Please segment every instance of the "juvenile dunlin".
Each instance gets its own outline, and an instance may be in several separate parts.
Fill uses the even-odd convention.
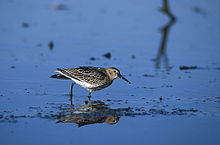
[[[113,80],[117,78],[120,78],[126,81],[130,84],[130,82],[120,74],[120,71],[116,68],[112,67],[108,68],[94,67],[79,67],[77,68],[65,69],[61,69],[57,68],[57,72],[60,74],[56,74],[52,76],[51,77],[51,78],[66,79],[70,79],[74,81],[71,86],[71,97],[72,95],[72,89],[74,84],[77,84],[86,89],[89,91],[89,100],[91,96],[91,92],[94,91],[100,90],[105,88],[112,84]]]

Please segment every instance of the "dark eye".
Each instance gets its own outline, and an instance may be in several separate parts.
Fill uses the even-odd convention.
[[[114,69],[114,73],[117,73],[116,69],[115,71]]]

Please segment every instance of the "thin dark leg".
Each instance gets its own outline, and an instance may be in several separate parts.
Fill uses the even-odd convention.
[[[73,87],[75,83],[72,83],[71,86],[70,98],[71,104],[72,106],[72,93]]]
[[[91,92],[89,92],[89,93],[88,97],[90,102],[91,99]]]
[[[70,94],[70,103],[72,106],[72,94]]]

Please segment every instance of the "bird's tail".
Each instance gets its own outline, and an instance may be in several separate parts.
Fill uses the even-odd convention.
[[[69,79],[69,78],[61,74],[56,74],[51,76],[50,77],[50,78],[61,79]]]

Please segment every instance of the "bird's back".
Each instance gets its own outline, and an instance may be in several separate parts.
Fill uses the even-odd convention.
[[[106,72],[104,68],[94,67],[77,67],[79,68],[63,69],[57,69],[61,74],[73,80],[78,84],[85,88],[95,90],[99,90],[108,86],[113,82],[111,81],[110,81],[109,77]]]

